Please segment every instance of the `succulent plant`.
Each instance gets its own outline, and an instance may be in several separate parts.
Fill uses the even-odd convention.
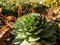
[[[27,41],[28,43],[32,43],[33,42],[34,43],[40,39],[39,33],[41,33],[38,31],[42,31],[42,29],[40,30],[41,27],[43,27],[44,23],[45,25],[46,20],[44,16],[42,16],[34,14],[27,14],[29,15],[22,16],[16,23],[15,28],[16,30],[14,32],[15,36],[16,34],[17,36],[14,41],[15,43],[15,41],[20,43],[17,43],[19,44],[23,42],[23,41]],[[41,23],[41,21],[42,21],[42,22]],[[40,26],[40,25],[41,25],[42,26]],[[22,42],[20,42],[20,41],[21,41]]]
[[[57,36],[55,35],[57,28],[56,30],[57,24],[51,22],[47,22],[47,20],[44,16],[33,13],[32,13],[30,14],[25,15],[18,19],[14,27],[15,29],[13,32],[14,35],[16,36],[13,42],[15,45],[30,45],[28,44],[33,45],[35,45],[40,44],[38,45],[42,44],[40,45],[46,45],[46,44],[50,45],[54,45],[56,42]]]

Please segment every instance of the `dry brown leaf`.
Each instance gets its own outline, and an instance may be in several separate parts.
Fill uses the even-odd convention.
[[[48,15],[52,15],[53,11],[57,9],[58,7],[58,5],[56,4],[50,8],[48,14]]]
[[[22,6],[20,5],[19,4],[18,11],[18,17],[21,17],[23,12],[22,10]]]
[[[5,39],[8,37],[9,37],[10,33],[11,35],[12,29],[10,26],[3,26],[0,30],[0,40],[4,40]]]
[[[8,16],[7,19],[7,23],[6,21],[7,25],[9,25],[12,29],[17,19],[15,18],[17,17],[12,16]]]
[[[47,15],[44,16],[49,20],[54,20],[52,21],[56,20],[56,16],[58,16],[58,15],[60,11],[59,12],[60,8],[56,3],[55,5],[50,8]]]
[[[16,17],[12,16],[8,16],[7,19],[7,21],[14,21],[15,22],[16,21]]]
[[[4,12],[3,11],[1,7],[0,9],[0,13]]]

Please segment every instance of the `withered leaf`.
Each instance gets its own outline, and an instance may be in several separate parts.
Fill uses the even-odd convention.
[[[18,17],[21,17],[23,12],[22,10],[22,6],[20,4],[18,7]]]

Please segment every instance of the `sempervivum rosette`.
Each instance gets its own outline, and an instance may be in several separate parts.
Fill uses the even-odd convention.
[[[55,33],[56,27],[55,29],[56,25],[57,24],[50,22],[52,23],[47,22],[47,19],[42,15],[41,15],[34,13],[29,13],[31,14],[27,14],[18,19],[14,27],[15,29],[13,32],[14,35],[16,36],[13,42],[13,44],[18,45],[46,45],[46,44],[50,45],[54,45],[56,41],[56,34],[55,36],[56,31]]]

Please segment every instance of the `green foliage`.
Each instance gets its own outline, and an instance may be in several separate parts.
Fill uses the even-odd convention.
[[[12,15],[15,16],[17,15],[17,5],[16,7],[15,3],[10,3],[12,2],[5,0],[7,1],[3,0],[1,1],[0,2],[0,7],[4,8],[3,9],[3,14],[6,16]]]
[[[16,43],[16,45],[17,45],[17,42],[19,44],[23,43],[25,41],[28,42],[28,44],[32,43],[33,40],[33,44],[35,44],[36,45],[39,41],[42,45],[46,45],[46,44],[53,45],[56,43],[57,36],[55,35],[57,32],[56,31],[59,28],[57,27],[58,25],[56,23],[53,23],[53,22],[47,22],[46,18],[43,16],[42,15],[34,14],[33,13],[32,14],[27,14],[27,15],[25,15],[18,19],[14,27],[15,27],[15,31],[13,33],[17,37],[15,38],[14,43]],[[16,41],[17,39],[18,41]],[[21,42],[20,40],[22,40]],[[42,41],[43,41],[43,42]],[[41,42],[42,42],[42,43]]]
[[[16,24],[15,24],[15,30],[14,33],[15,35],[17,35],[17,37],[18,37],[18,35],[22,35],[21,38],[18,38],[18,39],[21,39],[22,38],[22,39],[25,39],[22,41],[27,40],[27,42],[30,42],[31,43],[32,40],[33,40],[33,43],[35,43],[36,41],[40,39],[39,33],[41,32],[37,33],[41,27],[43,27],[43,25],[46,23],[47,20],[45,18],[44,16],[36,15],[36,14],[27,14],[28,15],[23,16],[16,22]],[[29,39],[32,38],[32,40]],[[16,38],[15,40],[17,40]],[[42,22],[41,21],[42,21]],[[41,26],[40,26],[41,25]],[[30,40],[30,41],[29,40]]]

